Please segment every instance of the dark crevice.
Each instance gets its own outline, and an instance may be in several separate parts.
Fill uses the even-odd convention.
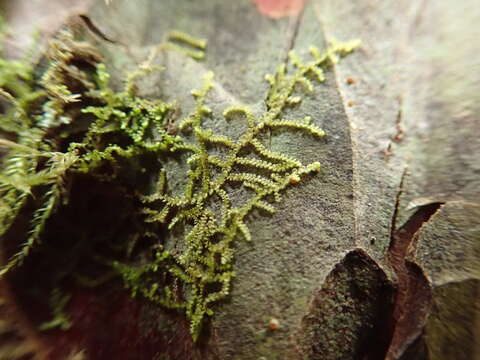
[[[420,266],[408,260],[404,262],[404,273],[398,274],[397,293],[395,301],[392,319],[393,330],[392,337],[388,351],[385,358],[390,360],[423,359],[427,359],[426,350],[424,346],[417,346],[424,343],[423,335],[425,323],[431,308],[432,300],[432,292],[430,283]]]
[[[387,259],[397,278],[397,290],[393,312],[385,324],[385,330],[389,329],[390,345],[384,357],[386,359],[400,359],[406,351],[412,351],[412,344],[417,343],[423,331],[423,327],[430,308],[431,300],[431,288],[428,280],[419,265],[406,259],[413,253],[416,237],[420,230],[442,206],[444,202],[434,202],[421,207],[396,231],[395,224],[398,213],[398,207],[403,185],[403,176],[397,196],[395,209],[392,221],[392,230],[389,248],[387,254]],[[423,354],[417,353],[414,358],[423,358]]]
[[[111,43],[116,44],[117,42],[111,39],[104,34],[92,21],[88,16],[84,15],[79,15],[79,17],[83,22],[89,30],[97,36],[106,41]]]
[[[396,132],[392,139],[392,141],[398,143],[402,141],[404,137],[405,133],[402,123],[403,121],[403,97],[399,96],[398,100],[399,106],[395,123]]]
[[[405,179],[407,174],[407,167],[405,167],[402,173],[399,186],[397,192],[395,199],[395,203],[394,210],[392,216],[390,230],[390,245],[392,244],[392,240],[394,236],[394,234],[396,230],[396,225],[398,214],[400,203],[401,196],[403,192],[403,188]]]
[[[140,61],[127,44],[118,40],[115,40],[108,36],[96,25],[94,23],[90,17],[84,14],[77,15],[78,16],[87,29],[91,32],[97,37],[111,44],[120,46],[125,49],[126,53],[133,59],[138,63],[140,63]]]
[[[404,260],[409,246],[412,242],[416,233],[421,229],[424,224],[428,222],[431,218],[440,208],[445,202],[433,202],[420,207],[407,221],[407,222],[398,229],[393,231],[388,252],[391,263],[397,262],[391,257],[394,255],[401,256],[400,260]],[[401,194],[397,195],[397,205],[395,211],[397,217],[398,211],[398,202]],[[402,179],[401,185],[403,182],[403,177]]]

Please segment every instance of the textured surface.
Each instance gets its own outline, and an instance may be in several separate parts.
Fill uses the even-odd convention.
[[[331,1],[311,0],[300,15],[276,20],[263,16],[250,1],[198,0],[192,1],[113,0],[109,6],[98,0],[87,13],[93,24],[117,44],[108,43],[92,33],[91,39],[103,53],[109,66],[119,74],[139,63],[153,46],[161,42],[169,31],[175,29],[208,39],[206,61],[198,62],[174,52],[161,53],[158,61],[169,69],[142,84],[141,93],[178,101],[186,115],[193,106],[190,90],[199,87],[204,72],[215,71],[216,89],[207,101],[217,116],[211,126],[225,132],[219,116],[228,105],[244,104],[262,114],[267,84],[262,78],[286,60],[290,48],[305,57],[311,44],[323,48],[330,37],[342,40],[361,38],[363,47],[329,71],[326,82],[316,87],[313,95],[305,96],[299,109],[288,115],[298,119],[310,115],[328,136],[320,141],[299,134],[272,136],[270,147],[294,155],[304,162],[321,161],[322,174],[287,190],[276,215],[253,214],[249,220],[253,243],[239,242],[235,266],[237,273],[230,298],[218,306],[207,336],[196,346],[189,341],[185,323],[178,316],[146,304],[120,300],[113,307],[126,316],[108,315],[110,292],[82,293],[73,299],[71,308],[78,325],[70,334],[46,334],[45,342],[59,340],[72,351],[85,348],[86,358],[152,358],[157,352],[166,359],[360,359],[403,358],[457,359],[448,349],[466,347],[463,359],[474,359],[480,355],[475,339],[480,335],[478,298],[480,275],[479,193],[480,185],[480,122],[479,9],[474,1]],[[414,227],[407,237],[398,232],[415,211],[431,203],[446,203]],[[392,264],[389,255],[394,238],[406,245],[402,257]],[[399,308],[420,314],[410,321],[412,332],[403,328]],[[268,330],[268,322],[274,317],[281,324],[276,331]],[[13,20],[20,15],[11,9]],[[395,283],[399,295],[395,304]],[[233,126],[227,132],[241,131]]]

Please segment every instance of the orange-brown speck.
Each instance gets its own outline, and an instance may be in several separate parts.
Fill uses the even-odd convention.
[[[346,80],[346,82],[348,85],[352,85],[352,84],[356,83],[356,79],[352,77],[348,77]]]
[[[268,324],[268,328],[273,331],[279,329],[280,325],[279,320],[275,318],[271,318]]]

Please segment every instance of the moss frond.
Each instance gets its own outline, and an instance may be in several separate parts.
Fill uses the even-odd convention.
[[[294,72],[290,75],[284,66],[279,67],[275,76],[266,76],[271,86],[266,98],[268,111],[257,119],[249,108],[242,106],[229,107],[222,114],[229,122],[237,116],[245,118],[249,129],[235,141],[202,126],[203,118],[212,116],[211,110],[205,106],[207,95],[213,84],[213,74],[208,74],[201,89],[191,92],[196,100],[195,110],[181,122],[180,130],[193,136],[193,143],[179,145],[174,149],[193,152],[186,163],[191,167],[187,174],[187,184],[183,196],[173,199],[153,193],[147,200],[161,201],[165,204],[158,211],[153,208],[147,211],[150,221],[168,222],[168,230],[178,226],[186,227],[189,223],[190,228],[183,241],[186,249],[176,257],[176,264],[169,272],[186,287],[183,294],[186,314],[190,320],[192,336],[198,338],[205,317],[213,313],[212,304],[227,296],[234,275],[231,271],[234,254],[234,240],[239,235],[249,242],[253,238],[246,221],[248,214],[255,208],[274,214],[276,208],[267,200],[272,194],[276,201],[280,200],[282,190],[301,181],[304,175],[318,172],[321,165],[317,162],[304,165],[299,161],[282,153],[269,150],[262,144],[261,139],[267,128],[277,128],[298,130],[320,137],[326,134],[313,124],[311,118],[295,121],[282,119],[283,110],[288,106],[299,105],[302,99],[294,93],[298,83],[304,84],[308,90],[313,90],[312,76],[318,82],[324,82],[323,70],[331,63],[326,60],[317,59],[305,64],[296,55],[290,54]],[[236,208],[224,188],[229,183],[239,185],[253,191],[253,197],[242,206]],[[207,143],[221,145],[224,149],[224,157],[209,154]],[[220,200],[221,216],[218,220],[209,209],[210,203]],[[339,47],[329,52],[335,54],[343,49]],[[213,287],[221,287],[220,291],[207,290]],[[237,166],[242,166],[243,172],[238,172]],[[218,169],[212,173],[211,165]]]
[[[72,179],[83,176],[101,183],[119,187],[133,198],[135,218],[141,223],[142,231],[125,238],[127,258],[103,260],[121,277],[133,296],[141,296],[161,306],[184,312],[189,320],[192,337],[198,339],[206,318],[214,314],[214,305],[229,295],[234,273],[235,241],[240,238],[253,242],[255,234],[250,231],[249,215],[256,209],[272,214],[276,213],[273,201],[280,201],[285,190],[320,170],[319,162],[307,164],[283,153],[270,150],[262,142],[270,128],[286,132],[294,130],[320,137],[325,134],[309,118],[298,120],[284,120],[285,110],[302,106],[302,89],[313,92],[314,84],[325,82],[324,72],[341,57],[352,51],[358,43],[339,44],[335,42],[324,52],[311,48],[312,60],[305,62],[294,53],[289,53],[290,65],[279,65],[274,75],[266,75],[270,88],[265,96],[266,112],[257,115],[246,106],[238,105],[224,109],[223,115],[227,121],[246,121],[246,130],[236,139],[204,127],[204,119],[218,117],[207,105],[208,96],[214,85],[213,72],[206,73],[202,88],[191,91],[195,101],[195,109],[180,122],[178,135],[167,133],[167,122],[176,106],[160,99],[145,99],[137,95],[137,80],[163,68],[153,65],[156,54],[163,50],[175,50],[199,60],[205,56],[206,42],[179,32],[171,32],[164,43],[153,49],[147,59],[135,71],[126,75],[123,89],[116,91],[109,84],[110,75],[97,50],[85,43],[77,41],[69,32],[62,32],[50,45],[47,55],[49,64],[40,81],[35,82],[32,65],[0,59],[0,95],[9,106],[0,123],[2,130],[16,134],[13,140],[0,139],[0,147],[7,149],[0,175],[0,235],[7,233],[18,213],[29,203],[33,206],[29,232],[17,251],[0,272],[0,276],[20,265],[34,251],[41,250],[45,232],[59,205],[70,201]],[[54,319],[43,327],[65,327],[68,323],[61,310],[69,299],[53,292],[58,309],[53,308]],[[156,244],[148,245],[142,256],[132,259],[133,250],[144,236]],[[249,197],[239,206],[230,193],[232,188],[245,190]],[[84,119],[80,130],[72,133],[79,115]],[[173,172],[167,164],[180,161],[181,165]],[[166,251],[172,247],[178,251]]]
[[[21,265],[27,256],[33,251],[40,241],[42,232],[44,231],[46,224],[56,207],[60,198],[59,186],[55,184],[45,193],[42,207],[41,207],[35,211],[32,218],[31,227],[28,237],[23,244],[21,244],[20,249],[9,261],[7,264],[0,269],[0,276],[2,276],[9,271],[17,266]]]
[[[243,106],[235,106],[227,109],[223,112],[223,116],[228,120],[230,120],[235,114],[239,114],[244,116],[246,120],[249,127],[252,128],[255,126],[255,118],[251,110]]]
[[[168,33],[167,38],[170,41],[177,41],[182,42],[193,47],[197,48],[201,50],[205,50],[207,45],[207,41],[204,39],[200,39],[179,31],[170,31],[172,32]]]
[[[55,288],[52,292],[50,298],[50,305],[52,309],[53,314],[53,318],[51,320],[40,325],[40,330],[43,331],[59,328],[62,330],[68,330],[71,326],[71,322],[66,313],[65,309],[72,295],[62,293],[59,288]]]
[[[304,130],[310,133],[315,136],[320,137],[324,136],[325,132],[315,126],[310,124],[297,122],[293,121],[283,120],[279,120],[281,121],[270,121],[266,122],[266,125],[272,128],[284,127],[294,129]]]

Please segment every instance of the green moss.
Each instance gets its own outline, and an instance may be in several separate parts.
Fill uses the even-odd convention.
[[[152,263],[141,267],[133,274],[131,268],[120,268],[129,287],[135,295],[140,291],[143,295],[164,305],[184,309],[191,322],[191,334],[197,339],[205,317],[213,314],[212,304],[228,296],[232,280],[235,275],[233,267],[234,241],[239,235],[248,241],[253,240],[247,224],[247,217],[255,208],[271,213],[275,212],[272,200],[279,201],[284,189],[299,182],[304,176],[320,171],[320,163],[303,164],[281,153],[271,151],[261,143],[267,129],[283,128],[304,131],[320,138],[325,133],[310,123],[309,119],[298,121],[283,120],[282,111],[291,104],[297,83],[309,90],[313,90],[312,76],[318,81],[324,81],[322,70],[336,61],[335,55],[350,52],[353,46],[334,45],[324,56],[312,47],[313,60],[305,64],[292,54],[294,68],[290,75],[282,65],[275,75],[266,77],[271,85],[265,100],[269,111],[256,118],[248,108],[237,106],[226,109],[223,114],[228,119],[238,115],[247,122],[247,130],[236,140],[203,127],[203,120],[211,116],[211,111],[206,105],[206,98],[213,85],[213,73],[207,74],[203,88],[192,92],[197,101],[195,111],[180,123],[180,130],[192,134],[191,140],[173,147],[171,151],[187,151],[190,155],[187,160],[190,168],[187,174],[186,184],[183,195],[171,195],[165,185],[165,172],[161,174],[157,190],[142,198],[146,205],[147,222],[157,222],[171,231],[177,227],[190,228],[183,240],[184,252],[174,255],[167,251],[157,252],[156,259],[160,259],[152,269]],[[227,189],[231,184],[249,189],[252,196],[243,206],[234,206]],[[140,285],[142,278],[148,279],[148,274],[166,270],[173,278],[174,286],[160,287],[154,279]],[[223,148],[222,158],[209,152],[211,146]],[[209,206],[212,202],[219,204],[221,210],[218,216]]]
[[[191,36],[182,32],[176,31],[172,31],[168,34],[167,38],[168,40],[182,42],[192,47],[197,48],[201,50],[205,50],[207,45],[207,41],[203,39],[199,39]]]
[[[9,148],[0,176],[2,196],[0,234],[7,234],[17,214],[35,196],[30,231],[1,273],[5,274],[21,264],[33,250],[41,252],[45,229],[52,218],[59,217],[58,206],[76,206],[69,201],[73,190],[67,186],[75,177],[86,176],[102,183],[112,184],[130,194],[136,207],[131,214],[141,222],[130,234],[114,245],[126,251],[101,256],[101,262],[109,266],[120,275],[133,296],[141,296],[162,306],[184,312],[190,321],[192,337],[197,340],[207,316],[213,315],[214,304],[228,296],[235,273],[233,266],[236,239],[251,241],[256,236],[249,231],[248,216],[256,209],[272,215],[275,211],[274,203],[280,201],[284,190],[321,170],[318,162],[305,164],[282,153],[269,150],[262,142],[269,130],[302,131],[315,137],[323,136],[324,132],[312,124],[310,117],[297,121],[283,119],[284,110],[300,105],[299,87],[308,92],[313,90],[314,82],[325,82],[323,72],[341,57],[352,51],[356,44],[334,44],[324,53],[311,47],[312,60],[304,63],[294,53],[290,54],[291,68],[281,65],[275,74],[265,77],[271,86],[265,98],[267,112],[257,115],[243,105],[226,108],[223,115],[227,121],[246,121],[246,131],[236,139],[215,132],[204,125],[204,120],[214,116],[206,104],[209,92],[214,87],[213,73],[207,73],[202,89],[192,91],[196,104],[194,111],[180,123],[180,134],[170,135],[166,129],[174,106],[159,99],[145,99],[136,95],[136,79],[162,69],[151,65],[156,52],[180,46],[172,43],[160,45],[137,70],[126,76],[124,89],[115,92],[109,85],[109,74],[98,53],[86,43],[75,41],[69,33],[63,33],[51,45],[48,52],[49,65],[39,82],[33,78],[33,67],[5,61],[0,64],[11,74],[8,83],[2,83],[2,95],[13,105],[2,116],[2,131],[17,133],[15,141],[1,140],[0,145]],[[182,49],[183,54],[201,59],[191,51],[204,53],[206,43],[174,31],[168,38],[199,50]],[[171,159],[184,159],[187,170],[184,174],[172,174],[165,165]],[[232,188],[243,188],[251,195],[243,205],[235,205],[231,193]],[[173,176],[184,177],[183,188],[169,188],[169,179]],[[166,240],[174,238],[176,251],[171,251]],[[65,319],[54,311],[55,319]],[[185,236],[169,236],[180,232]]]
[[[68,330],[71,326],[71,322],[68,317],[65,311],[65,308],[70,299],[70,295],[66,294],[62,294],[58,288],[55,288],[52,292],[50,302],[53,314],[53,318],[49,321],[44,323],[40,325],[40,330],[48,330],[56,328],[59,328],[63,330]]]

